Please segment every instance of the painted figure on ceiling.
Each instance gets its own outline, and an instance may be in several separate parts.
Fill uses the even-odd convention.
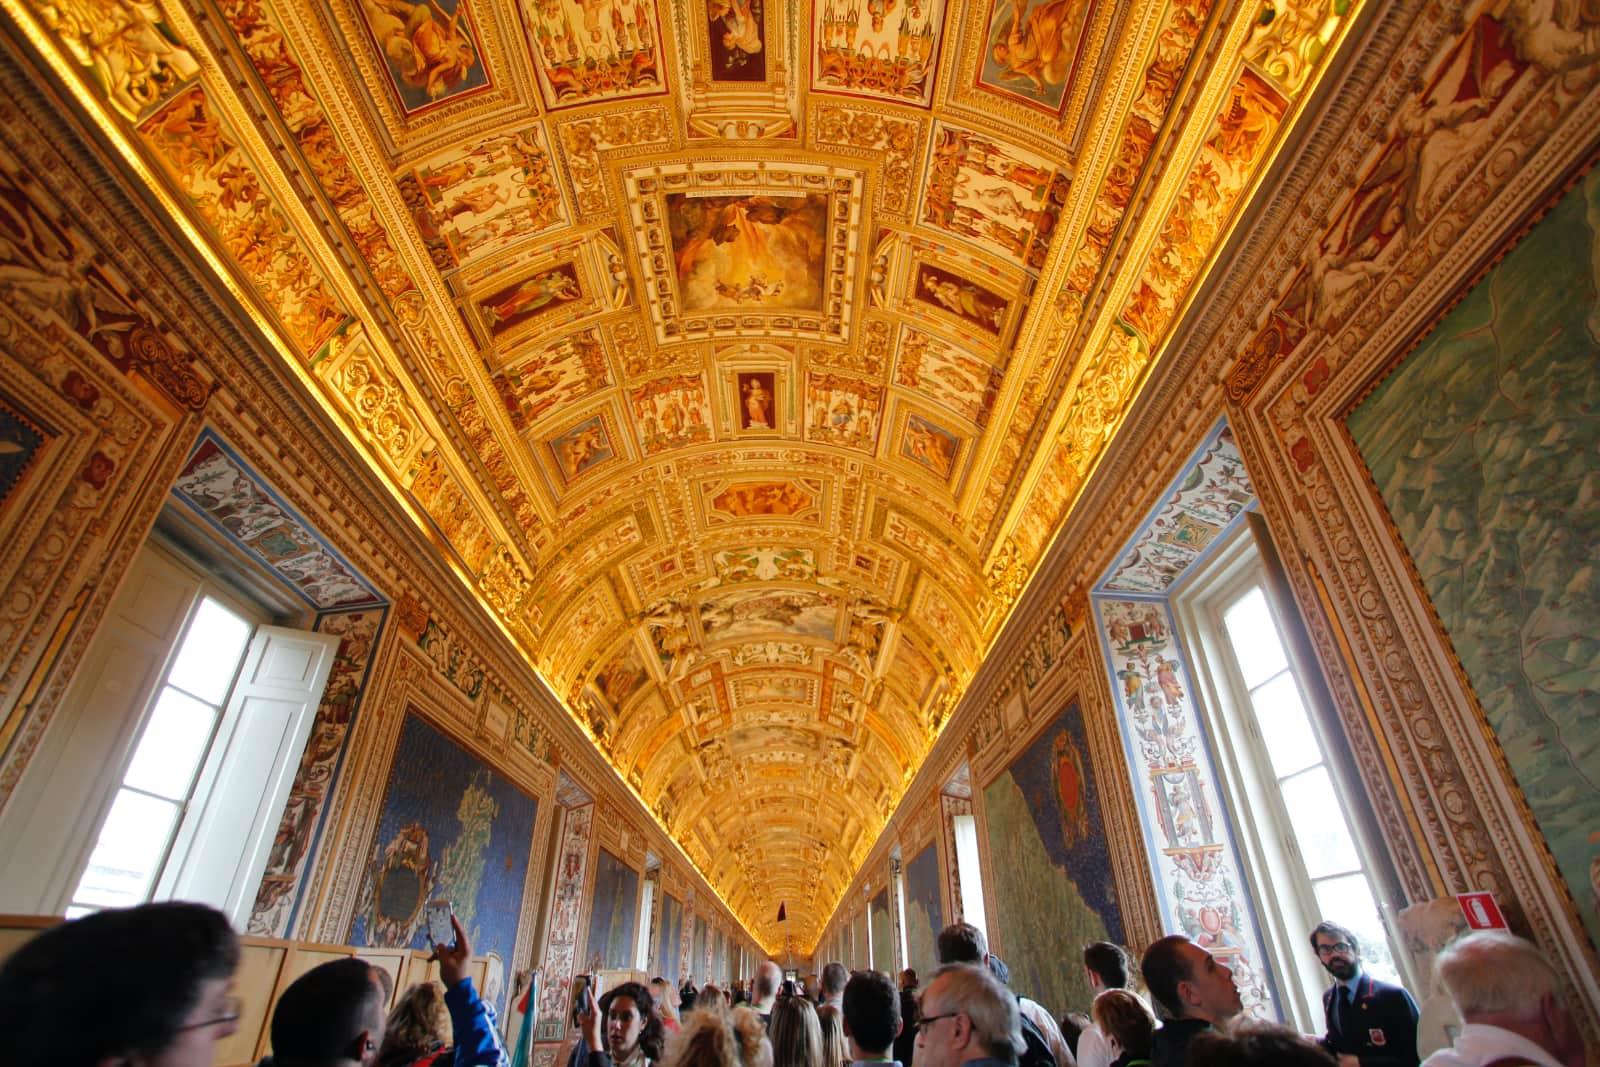
[[[1048,0],[1029,11],[1029,0],[1012,0],[1012,13],[1009,21],[1001,20],[994,30],[994,37],[1005,36],[993,44],[992,57],[1006,80],[1029,80],[1040,95],[1064,84],[1072,66],[1075,46],[1072,16],[1073,0]]]
[[[425,89],[430,99],[442,97],[464,80],[477,61],[473,43],[462,25],[462,11],[447,12],[432,0],[416,4],[404,0],[366,0],[363,6],[371,27],[393,67],[408,85]]]

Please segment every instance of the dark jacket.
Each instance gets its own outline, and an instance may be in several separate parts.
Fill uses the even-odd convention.
[[[1363,972],[1358,980],[1354,998],[1344,1019],[1337,1019],[1336,996],[1340,986],[1336,984],[1323,992],[1323,1002],[1328,1031],[1319,1044],[1330,1053],[1356,1055],[1363,1067],[1417,1067],[1419,1060],[1417,1049],[1417,1031],[1418,1009],[1411,995],[1404,988],[1374,979]]]
[[[1152,1043],[1152,1067],[1187,1067],[1189,1060],[1189,1045],[1195,1036],[1210,1029],[1210,1025],[1206,1020],[1186,1018],[1165,1022],[1161,1028],[1155,1031]]]

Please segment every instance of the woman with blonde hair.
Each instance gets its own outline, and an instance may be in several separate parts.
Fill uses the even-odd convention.
[[[451,1022],[444,998],[444,988],[438,983],[429,981],[414,984],[403,993],[388,1016],[377,1063],[381,1067],[419,1067],[431,1063],[447,1050],[451,1035]]]
[[[823,1067],[843,1067],[850,1062],[849,1046],[843,1030],[842,1016],[839,1009],[832,1005],[823,1005],[816,1009],[822,1039]]]
[[[773,1067],[833,1067],[825,1063],[822,1033],[815,1009],[810,1002],[796,994],[778,998],[773,1006],[768,1031],[773,1051]]]
[[[651,990],[654,996],[656,1008],[664,1029],[667,1033],[677,1033],[680,1028],[678,1006],[678,991],[673,984],[658,976],[651,979]]]
[[[721,1003],[720,995],[704,1004],[697,1002],[697,1009],[684,1018],[681,1031],[669,1040],[664,1067],[773,1067],[772,1048],[760,1016],[751,1009],[742,1007],[730,1011],[710,1008]]]

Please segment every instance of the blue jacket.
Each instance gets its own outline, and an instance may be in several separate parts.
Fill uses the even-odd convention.
[[[508,1060],[495,1025],[494,1009],[482,1001],[475,990],[472,980],[469,976],[446,990],[445,1000],[451,1019],[455,1067],[507,1067]]]
[[[1417,1049],[1417,1031],[1418,1009],[1410,994],[1403,988],[1374,979],[1363,972],[1358,980],[1353,1000],[1343,1020],[1336,1019],[1336,996],[1340,986],[1336,984],[1323,992],[1323,1002],[1328,1031],[1320,1043],[1330,1053],[1356,1055],[1363,1067],[1417,1067],[1419,1060]]]

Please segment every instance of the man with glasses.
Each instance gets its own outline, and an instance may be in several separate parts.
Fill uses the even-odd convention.
[[[73,1067],[140,1060],[178,1067],[211,1067],[219,1041],[238,1031],[239,1005],[228,989],[239,957],[238,940],[226,917],[208,906],[188,903],[155,903],[127,909],[101,911],[45,930],[19,949],[0,968],[0,1053],[8,1064],[48,1063]]]
[[[1401,987],[1373,979],[1360,966],[1360,944],[1356,935],[1344,926],[1324,920],[1314,928],[1309,939],[1319,961],[1335,982],[1322,996],[1327,1028],[1321,1046],[1338,1057],[1344,1067],[1418,1067],[1417,1034],[1418,1008],[1409,993]]]
[[[1014,1067],[1025,1046],[1015,997],[983,967],[970,964],[948,964],[939,968],[922,996],[915,1051],[916,1067],[954,1067],[968,1063],[976,1067]]]

